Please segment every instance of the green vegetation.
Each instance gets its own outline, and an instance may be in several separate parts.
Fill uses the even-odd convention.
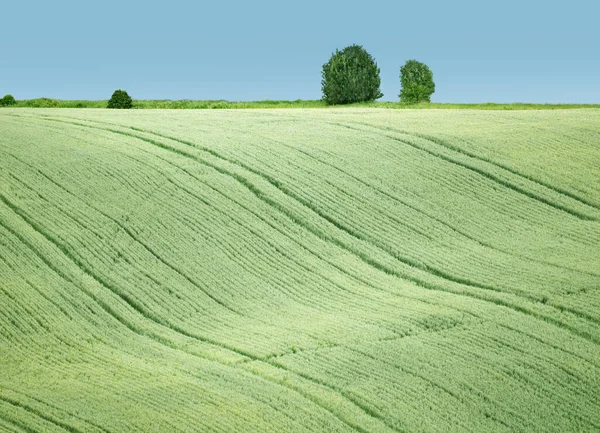
[[[327,63],[323,65],[322,74],[322,84],[323,100],[329,104],[350,104],[360,102],[371,102],[384,96],[380,90],[380,71],[374,59],[361,45],[351,45],[340,51],[336,49]]]
[[[516,111],[402,110],[366,108],[295,110],[181,111],[0,109],[0,431],[133,432],[196,431],[319,432],[593,432],[600,428],[600,183],[600,110]]]
[[[62,106],[61,101],[49,98],[40,98],[28,100],[21,100],[17,102],[16,107],[37,108],[59,108]],[[84,108],[82,107],[72,107],[75,108]],[[107,107],[104,104],[102,108]]]
[[[107,108],[112,109],[129,109],[133,107],[133,102],[131,98],[126,91],[118,89],[120,90],[115,90],[108,102]]]
[[[408,60],[400,69],[401,91],[399,97],[401,102],[411,104],[426,102],[430,102],[431,95],[435,92],[435,84],[433,80],[433,74],[429,67],[423,63],[413,60]]]
[[[275,100],[253,101],[199,100],[135,100],[133,108],[138,109],[261,109],[284,108],[326,108],[330,106],[324,101],[320,100]],[[465,103],[461,104],[451,103],[425,103],[410,105],[399,102],[370,102],[344,105],[338,107],[343,109],[361,107],[396,109],[464,109],[487,110],[552,110],[594,108],[600,108],[600,104],[546,104],[512,103],[505,104],[499,103]],[[19,100],[14,107],[21,108],[106,108],[107,100],[59,100],[42,98],[29,100]]]
[[[0,107],[8,106],[12,106],[16,104],[15,98],[12,95],[8,94],[1,99],[0,100]]]

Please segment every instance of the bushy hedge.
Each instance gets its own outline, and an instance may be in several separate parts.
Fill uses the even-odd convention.
[[[120,89],[115,91],[108,102],[107,108],[120,109],[128,109],[132,108],[133,104],[132,99],[126,91]]]
[[[1,99],[0,100],[0,106],[11,106],[16,104],[16,100],[15,99],[12,95],[8,94]]]
[[[329,104],[347,104],[359,102],[371,102],[384,96],[380,90],[380,70],[372,56],[360,45],[351,45],[340,51],[336,49],[327,63],[323,65],[322,74],[322,85],[323,99]]]

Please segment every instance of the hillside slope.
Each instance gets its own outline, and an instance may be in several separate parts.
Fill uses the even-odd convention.
[[[140,432],[189,431],[242,432],[413,432],[600,431],[600,116],[600,110],[504,112],[464,111],[391,111],[362,108],[329,110],[143,111],[2,109],[0,118],[0,431]]]

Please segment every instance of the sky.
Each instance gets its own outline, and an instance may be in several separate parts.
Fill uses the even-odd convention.
[[[383,101],[396,101],[400,90],[399,67],[411,58],[425,63],[433,70],[436,88],[431,101],[465,103],[492,102],[573,103],[600,103],[600,2],[596,0],[573,0],[561,2],[529,0],[480,1],[326,1],[180,1],[36,1],[4,1],[0,9],[3,30],[0,36],[0,96],[9,93],[20,99],[47,97],[59,99],[108,99],[115,89],[125,89],[135,99],[224,99],[234,101],[277,99],[321,99],[321,68],[335,50],[353,44],[362,45],[376,60],[381,70]]]

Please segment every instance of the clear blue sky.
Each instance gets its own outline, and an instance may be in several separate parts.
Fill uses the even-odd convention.
[[[431,100],[442,102],[558,102],[600,103],[600,4],[599,0],[541,1],[536,0],[407,2],[403,1],[264,1],[112,1],[7,1],[0,8],[2,34],[0,38],[0,96],[9,92],[19,99],[49,97],[61,99],[108,99],[113,90],[123,87],[135,99],[217,99],[240,100],[283,99],[320,99],[321,68],[334,50],[355,43],[363,45],[375,58],[381,69],[383,100],[397,100],[399,91],[399,66],[412,57],[428,64],[433,71],[437,89]]]

